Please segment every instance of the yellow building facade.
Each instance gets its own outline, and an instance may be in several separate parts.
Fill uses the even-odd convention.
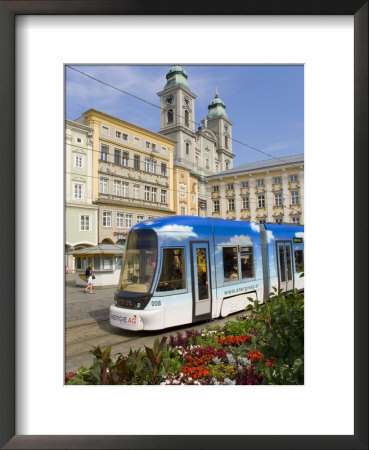
[[[241,165],[228,171],[223,172],[207,177],[207,217],[260,222],[289,223],[304,224],[304,155],[297,155],[288,157],[279,158]]]
[[[176,214],[181,215],[189,215],[198,216],[198,180],[192,176],[190,171],[186,167],[175,165],[174,168],[174,207]]]
[[[99,217],[99,243],[124,243],[128,230],[135,224],[147,219],[175,214],[175,206],[173,178],[173,151],[175,142],[164,136],[96,110],[90,109],[84,113],[78,121],[85,124],[93,130],[93,193],[94,203],[98,205]]]

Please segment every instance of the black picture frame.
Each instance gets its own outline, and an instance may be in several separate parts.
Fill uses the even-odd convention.
[[[367,300],[368,284],[368,60],[368,0],[240,0],[224,2],[213,0],[178,2],[166,0],[85,0],[57,0],[0,1],[0,95],[1,103],[0,116],[1,148],[0,181],[4,213],[0,220],[1,247],[4,256],[0,260],[1,291],[0,310],[0,377],[0,445],[7,449],[83,449],[107,448],[114,449],[222,449],[368,449],[368,304]],[[202,14],[209,15],[354,15],[355,102],[354,159],[355,172],[354,181],[355,202],[354,225],[355,238],[354,243],[354,335],[355,341],[354,358],[354,435],[303,436],[299,435],[273,436],[228,435],[174,436],[105,436],[61,436],[33,435],[21,436],[15,434],[15,292],[16,288],[15,265],[15,196],[16,192],[15,173],[15,17],[22,14],[91,15],[117,14],[162,15]]]

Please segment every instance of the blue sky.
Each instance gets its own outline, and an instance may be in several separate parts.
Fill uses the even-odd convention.
[[[217,87],[220,98],[224,101],[229,119],[233,122],[233,139],[248,145],[277,158],[304,153],[304,66],[232,65],[183,65],[188,77],[187,81],[192,92],[196,94],[195,119],[197,123],[207,115],[209,102],[213,99]],[[155,132],[159,132],[159,97],[155,94],[164,88],[169,65],[142,66],[130,65],[100,65],[94,66],[81,65],[73,67],[102,81],[139,97],[157,106],[153,106],[102,84],[66,67],[66,119],[75,120],[86,110],[93,108],[148,129]],[[233,141],[234,167],[250,162],[269,159],[269,156]]]

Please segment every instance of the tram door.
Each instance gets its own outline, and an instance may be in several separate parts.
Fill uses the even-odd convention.
[[[204,318],[210,317],[211,309],[211,296],[210,275],[209,252],[209,246],[207,241],[203,243],[191,243],[191,252],[192,280],[193,310],[193,319]]]
[[[293,282],[292,259],[292,247],[290,242],[277,241],[278,266],[279,288],[283,291],[288,291],[293,289]]]

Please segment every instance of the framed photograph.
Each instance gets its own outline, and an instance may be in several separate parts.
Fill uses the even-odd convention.
[[[368,449],[368,348],[367,265],[368,227],[367,205],[368,201],[368,2],[363,0],[322,1],[234,2],[219,5],[209,1],[178,4],[160,0],[154,3],[117,1],[31,1],[0,1],[0,71],[2,158],[0,182],[3,188],[5,204],[1,221],[3,257],[1,261],[3,284],[0,317],[1,324],[0,445],[5,448],[167,448],[360,449]],[[305,108],[305,227],[309,241],[306,252],[306,371],[304,386],[68,386],[64,385],[64,190],[65,64],[92,64],[171,65],[180,64],[304,64]]]

